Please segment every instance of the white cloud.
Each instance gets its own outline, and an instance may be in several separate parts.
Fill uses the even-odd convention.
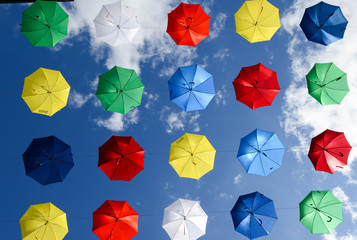
[[[159,99],[159,95],[156,93],[147,93],[145,90],[143,93],[143,97],[147,99],[147,101],[144,107],[147,109],[149,109],[153,107],[154,103],[158,101]]]
[[[100,118],[100,117],[93,120],[97,125],[97,126],[106,128],[109,130],[116,132],[124,131],[129,125],[137,124],[139,120],[139,111],[136,107],[135,109],[129,112],[125,115],[123,115],[119,113],[112,113],[112,115],[107,119]]]
[[[238,184],[243,176],[241,174],[237,174],[239,175],[235,176],[233,183],[236,184]]]
[[[226,49],[221,49],[213,55],[213,58],[218,59],[216,60],[223,61],[226,57],[230,56],[229,52],[229,48],[224,48]]]
[[[220,193],[218,196],[219,199],[232,199],[233,197],[233,195],[232,194],[224,193]]]
[[[334,231],[330,234],[326,234],[322,235],[322,238],[320,239],[327,240],[355,240],[357,239],[357,235],[349,234],[351,233],[346,233],[346,235],[341,235]]]
[[[216,94],[215,99],[216,104],[219,105],[219,104],[226,105],[226,100],[225,100],[228,96],[228,92],[226,88],[226,85],[222,85],[222,88],[218,90],[216,90]]]
[[[217,38],[222,30],[224,29],[227,18],[227,14],[220,12],[214,18],[214,20],[211,27],[209,28],[211,29],[210,32],[209,39],[213,39]]]
[[[87,94],[89,95],[82,94],[74,90],[71,90],[70,93],[68,101],[69,106],[73,108],[79,108],[83,107],[84,104],[95,95],[91,94],[93,93]]]
[[[340,187],[335,187],[332,191],[332,192],[335,196],[337,198],[342,202],[343,202],[343,207],[344,211],[347,211],[351,216],[353,224],[357,218],[357,203],[351,202],[349,196],[347,196],[343,189]]]

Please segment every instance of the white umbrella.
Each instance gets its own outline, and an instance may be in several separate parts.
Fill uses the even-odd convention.
[[[172,240],[195,240],[204,235],[206,230],[207,216],[205,212],[202,209],[198,201],[192,201],[178,198],[179,199],[165,209],[164,213],[164,217],[162,226],[168,234]]]
[[[104,5],[99,13],[94,20],[96,31],[97,37],[113,47],[117,46],[120,44],[130,43],[140,28],[140,26],[137,14],[137,9],[125,5],[120,1],[112,4]]]

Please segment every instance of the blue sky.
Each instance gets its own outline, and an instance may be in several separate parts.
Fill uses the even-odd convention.
[[[354,80],[357,73],[355,65],[357,50],[355,46],[357,19],[353,12],[357,6],[357,2],[349,0],[331,0],[327,3],[339,5],[349,22],[344,39],[327,47],[308,42],[298,26],[304,9],[319,1],[294,0],[271,1],[280,11],[283,26],[269,42],[251,44],[235,33],[234,14],[242,4],[243,0],[229,1],[208,0],[199,2],[211,17],[210,36],[201,42],[196,48],[179,46],[165,33],[167,13],[179,5],[179,0],[131,0],[129,4],[138,8],[142,27],[132,45],[110,48],[96,39],[92,20],[100,10],[101,5],[113,2],[112,0],[75,0],[74,4],[62,4],[70,14],[70,35],[53,49],[33,47],[20,32],[21,12],[27,8],[26,4],[0,6],[0,28],[3,34],[0,39],[1,71],[2,86],[0,92],[2,113],[1,128],[0,211],[0,230],[4,239],[13,240],[22,238],[18,221],[31,204],[51,202],[67,213],[69,232],[65,239],[99,239],[91,232],[92,214],[105,200],[126,200],[141,215],[139,219],[139,234],[132,239],[170,239],[161,226],[164,209],[179,197],[199,201],[208,215],[207,231],[201,240],[234,239],[246,239],[234,230],[229,212],[240,195],[258,191],[275,201],[278,220],[269,237],[263,237],[259,239],[294,239],[357,240],[357,231],[354,226],[357,219],[357,202],[355,166],[356,152],[351,150],[349,167],[332,175],[315,171],[307,156],[310,139],[327,128],[345,132],[347,138],[353,147],[357,145],[357,129],[354,124],[357,117],[356,93],[357,85]],[[43,187],[32,179],[26,176],[21,156],[33,138],[51,136],[56,136],[71,146],[74,156],[75,166],[63,182]],[[98,76],[115,65],[135,69],[145,85],[145,92],[141,106],[125,116],[105,111],[94,95]],[[72,88],[68,106],[50,118],[46,116],[32,114],[21,98],[23,79],[40,67],[60,70]],[[169,101],[167,82],[178,66],[198,64],[213,75],[217,94],[205,111],[186,113]],[[287,149],[282,168],[267,177],[246,174],[236,157],[240,139],[257,128],[276,132]],[[205,135],[217,151],[215,168],[200,180],[180,179],[168,163],[170,144],[186,132]],[[97,166],[99,148],[111,135],[132,136],[145,150],[145,169],[130,182],[110,181]],[[277,96],[272,106],[253,110],[236,101],[232,83],[242,67],[254,65],[261,63],[277,72],[282,91]],[[299,221],[298,203],[313,189],[318,190],[332,190],[344,203],[344,221],[332,235],[312,235]],[[327,62],[333,61],[347,73],[351,90],[340,106],[322,106],[307,94],[304,76],[315,62]]]

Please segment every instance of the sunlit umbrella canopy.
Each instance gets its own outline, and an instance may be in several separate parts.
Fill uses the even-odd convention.
[[[306,9],[300,24],[300,28],[301,27],[308,40],[325,45],[328,45],[334,42],[343,38],[346,27],[348,23],[341,10],[338,6],[331,5],[321,1],[321,2],[313,6]]]
[[[68,232],[68,228],[67,223],[66,214],[51,203],[42,203],[44,204],[31,205],[29,208],[19,221],[23,240],[62,240]]]
[[[70,86],[59,71],[52,70],[43,68],[39,68],[39,69],[27,77],[25,78],[23,90],[22,97],[32,112],[41,114],[51,116],[61,109],[66,106],[70,89]]]
[[[183,136],[173,143],[171,145],[170,155],[169,162],[174,169],[180,177],[184,177],[198,179],[208,172],[213,169],[214,165],[214,160],[216,151],[204,135],[200,135],[185,133]]]
[[[178,7],[168,14],[168,19],[167,32],[173,39],[177,45],[182,45],[195,46],[201,41],[209,35],[209,28],[210,18],[204,11],[199,4],[187,4],[181,2]]]
[[[312,139],[308,156],[313,164],[317,171],[322,171],[327,172],[332,174],[339,168],[343,168],[343,166],[347,165],[349,153],[352,148],[345,137],[344,132],[338,132],[327,129],[323,132],[317,136]]]
[[[300,211],[300,221],[305,227],[309,229],[312,234],[323,233],[330,233],[343,221],[342,202],[335,197],[330,191],[311,191],[299,205]]]
[[[69,16],[61,7],[56,1],[42,1],[38,0],[22,13],[22,18],[21,31],[31,43],[34,46],[53,47],[67,35],[68,24],[68,20]]]
[[[275,33],[280,27],[279,9],[274,6],[265,0],[252,0],[250,1],[245,1],[239,10],[235,14],[236,32],[246,39],[251,43],[270,40]]]
[[[206,226],[208,217],[201,207],[198,201],[187,200],[179,198],[179,199],[169,206],[165,208],[163,221],[162,226],[172,240],[195,240],[206,234]]]
[[[94,20],[96,32],[97,37],[113,47],[123,44],[132,42],[133,39],[140,28],[140,26],[138,18],[137,9],[123,4],[121,0],[118,2],[104,5]]]
[[[338,68],[334,63],[330,62],[331,63],[316,63],[314,66],[306,76],[308,91],[310,95],[323,105],[336,104],[340,104],[343,99],[349,91],[347,80],[347,76],[345,72]]]
[[[275,210],[273,201],[262,194],[258,192],[252,193],[240,196],[231,211],[231,215],[232,217],[235,230],[239,232],[245,236],[250,239],[254,239],[263,236],[268,235],[271,231],[274,225],[277,220],[277,216]]]
[[[178,69],[172,77],[168,82],[170,95],[170,100],[173,102],[186,112],[190,111],[199,110],[205,109],[216,93],[214,87],[213,76],[197,65],[191,65],[193,66],[179,67]]]
[[[96,95],[103,105],[107,111],[117,112],[123,114],[125,114],[141,104],[142,94],[143,94],[144,86],[140,79],[134,70],[118,67],[116,66],[107,72],[99,76],[99,80]]]
[[[93,222],[92,231],[102,240],[129,240],[135,236],[138,232],[138,226],[139,214],[125,201],[116,201],[106,200],[93,214]]]

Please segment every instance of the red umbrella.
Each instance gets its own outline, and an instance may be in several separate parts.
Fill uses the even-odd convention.
[[[168,14],[168,18],[167,33],[173,38],[177,45],[182,45],[195,46],[201,41],[209,35],[209,28],[210,18],[203,10],[199,4],[191,4],[181,3],[178,7]]]
[[[131,181],[138,173],[144,169],[144,149],[142,149],[132,137],[126,137],[112,136],[109,140],[100,147],[99,148],[99,158],[98,167],[108,176],[110,180],[118,180]]]
[[[114,201],[106,200],[93,214],[93,224],[92,231],[102,240],[129,240],[138,233],[138,222],[139,214],[125,201]]]
[[[343,168],[343,166],[347,165],[348,157],[349,153],[352,148],[345,137],[344,132],[336,132],[328,129],[323,132],[317,136],[312,139],[308,156],[313,164],[317,171],[322,171],[327,172],[332,174],[339,168]]]
[[[252,66],[247,67],[243,67],[237,77],[233,82],[233,87],[234,85],[237,100],[245,104],[252,109],[261,107],[271,105],[275,97],[280,90],[279,84],[277,78],[276,72],[271,70],[267,68],[263,65],[259,63],[259,64]]]

